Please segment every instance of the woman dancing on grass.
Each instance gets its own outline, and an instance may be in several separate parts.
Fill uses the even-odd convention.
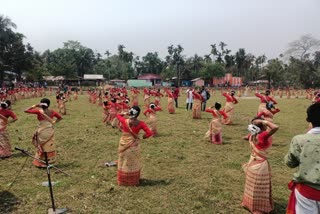
[[[56,161],[56,146],[54,136],[55,131],[53,125],[59,122],[63,118],[58,113],[54,111],[49,109],[50,104],[50,100],[44,97],[39,104],[31,106],[23,112],[31,114],[36,114],[39,124],[34,134],[32,141],[37,150],[35,157],[44,161],[45,161],[45,153],[47,153],[48,161],[51,164]],[[34,159],[33,165],[37,167],[46,167],[46,164]]]
[[[17,119],[16,115],[10,110],[11,104],[12,103],[8,100],[1,102],[0,115],[0,158],[6,158],[11,156],[12,154],[11,150],[11,146],[8,132],[7,131],[7,126],[8,124],[16,121]],[[10,122],[8,119],[10,116],[12,119]]]
[[[122,135],[120,139],[118,151],[119,156],[118,160],[117,181],[118,185],[125,186],[134,186],[139,185],[140,178],[140,174],[142,166],[141,162],[140,139],[138,133],[142,130],[145,132],[144,139],[153,136],[152,132],[144,122],[137,119],[140,113],[140,108],[137,106],[133,106],[129,111],[130,118],[126,119],[121,114],[117,114],[117,117],[121,124]]]
[[[167,93],[168,101],[167,108],[169,113],[171,114],[175,113],[174,97],[174,96],[173,92],[169,89],[165,89],[166,95]]]
[[[210,129],[206,132],[205,137],[207,139],[209,139],[212,144],[222,144],[222,122],[222,118],[226,119],[228,117],[225,113],[225,112],[220,110],[221,106],[221,104],[216,102],[214,106],[211,107],[206,109],[205,111],[212,114],[213,118],[210,123],[209,128]]]
[[[225,112],[228,117],[225,119],[223,119],[223,123],[226,125],[229,125],[233,123],[234,105],[238,103],[237,99],[234,97],[235,93],[235,91],[231,91],[230,93],[222,93],[222,95],[226,98],[226,102],[225,106],[223,110]]]
[[[156,112],[162,110],[161,107],[155,105],[155,103],[150,103],[149,108],[144,111],[143,114],[147,117],[148,117],[147,123],[150,128],[151,131],[153,132],[154,136],[158,134],[157,129],[157,123]]]
[[[272,197],[271,172],[270,166],[267,157],[267,150],[271,147],[272,143],[272,135],[277,131],[279,127],[273,123],[267,121],[260,118],[254,118],[251,123],[248,127],[250,133],[249,138],[249,142],[251,150],[251,156],[248,163],[244,164],[243,167],[246,176],[244,192],[242,203],[242,206],[246,208],[254,214],[270,213],[274,208]]]
[[[202,98],[201,93],[200,91],[196,92],[193,89],[192,93],[193,97],[193,102],[192,111],[193,119],[201,119],[201,104],[203,100],[203,96]]]

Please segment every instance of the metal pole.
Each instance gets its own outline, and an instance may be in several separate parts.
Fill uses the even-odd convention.
[[[51,167],[48,162],[48,159],[47,152],[44,152],[45,156],[45,160],[47,167],[48,182],[49,186],[50,194],[52,205],[53,212],[55,212],[56,208],[55,209],[55,204],[54,199],[52,186],[50,172],[50,167]]]

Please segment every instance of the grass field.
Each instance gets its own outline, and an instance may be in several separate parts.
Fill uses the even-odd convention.
[[[158,121],[159,137],[143,140],[141,145],[143,161],[142,180],[141,187],[121,187],[116,185],[116,167],[104,167],[103,162],[117,160],[117,150],[120,132],[102,124],[102,109],[96,105],[89,104],[86,96],[82,95],[78,100],[67,103],[68,113],[61,122],[56,125],[56,140],[58,151],[58,162],[56,166],[71,174],[70,178],[52,170],[52,180],[60,182],[53,188],[57,207],[67,207],[70,213],[229,213],[249,213],[240,206],[245,180],[241,165],[249,159],[250,151],[248,143],[240,138],[247,133],[246,128],[248,123],[256,113],[259,103],[258,99],[239,99],[239,103],[236,107],[234,125],[223,127],[223,145],[214,145],[204,141],[204,136],[211,118],[211,114],[203,113],[201,121],[192,119],[191,111],[185,111],[185,96],[179,98],[179,107],[174,114],[168,114],[166,107],[167,101],[164,97],[161,102],[164,110],[158,113]],[[47,180],[46,171],[33,167],[31,159],[15,151],[13,157],[0,161],[0,213],[45,213],[51,205],[48,188],[40,185]],[[307,127],[305,110],[311,101],[304,99],[278,99],[281,112],[275,116],[274,122],[280,126],[279,131],[274,135],[273,146],[268,154],[272,170],[273,195],[275,206],[273,213],[285,213],[289,192],[286,185],[292,177],[294,170],[287,168],[283,162],[283,158],[287,151],[291,139],[294,135],[306,132]],[[20,101],[13,106],[13,110],[20,119],[8,127],[13,147],[21,147],[33,153],[35,151],[31,143],[31,139],[38,122],[36,116],[23,113],[24,109],[39,102],[40,98]],[[210,105],[216,101],[225,102],[222,96],[212,96],[209,101]],[[55,108],[54,98],[50,97],[53,103],[51,108]],[[145,119],[141,114],[140,119]]]

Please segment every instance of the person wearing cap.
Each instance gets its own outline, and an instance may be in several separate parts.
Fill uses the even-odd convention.
[[[227,118],[222,120],[223,124],[228,125],[232,124],[233,123],[234,105],[238,103],[238,100],[234,97],[235,93],[235,91],[231,91],[230,93],[225,92],[221,94],[226,98],[226,103],[223,109],[223,110],[226,114],[228,116]]]
[[[0,103],[0,149],[0,158],[6,158],[11,156],[12,154],[11,150],[11,146],[8,131],[7,133],[7,128],[8,124],[16,121],[18,119],[17,118],[13,111],[12,112],[10,108],[11,106],[11,102],[8,100],[7,100]],[[9,121],[9,117],[13,118]]]
[[[39,104],[31,106],[23,112],[31,114],[36,114],[39,124],[35,132],[33,137],[32,142],[37,149],[35,157],[41,160],[45,161],[45,153],[47,153],[48,161],[51,164],[56,161],[56,145],[54,137],[54,125],[62,119],[61,115],[53,110],[49,109],[50,104],[50,100],[46,98],[42,98]],[[46,167],[46,164],[35,159],[34,158],[33,165],[37,167]]]
[[[140,138],[138,135],[141,129],[146,133],[143,136],[144,139],[153,136],[153,133],[143,121],[137,120],[140,113],[140,108],[137,106],[133,106],[129,111],[129,118],[125,118],[122,114],[117,114],[117,118],[121,124],[121,129],[122,135],[119,142],[118,153],[119,155],[117,165],[118,169],[117,172],[117,181],[118,185],[123,186],[134,186],[139,185],[140,181],[140,176],[142,165],[141,161]]]
[[[270,213],[274,208],[272,197],[271,174],[271,170],[270,165],[268,161],[267,154],[268,149],[272,146],[272,135],[276,133],[279,128],[279,126],[273,123],[263,119],[259,118],[254,118],[251,123],[248,127],[248,131],[250,132],[249,139],[249,143],[251,150],[251,155],[248,163],[244,164],[243,168],[245,172],[245,185],[243,197],[241,205],[253,213],[256,214]]]
[[[294,173],[292,181],[288,185],[289,189],[292,191],[289,200],[286,214],[297,214],[301,213],[316,214],[320,213],[320,154],[320,103],[317,102],[308,107],[307,112],[307,117],[306,119],[311,129],[307,133],[294,136],[291,141],[288,153],[286,154],[284,159],[287,166],[291,168],[298,168],[298,170]]]
[[[213,117],[209,125],[209,129],[206,133],[204,138],[209,139],[212,144],[222,144],[222,118],[226,119],[228,117],[225,113],[224,111],[220,110],[221,108],[221,104],[217,102],[216,102],[214,106],[210,106],[212,107],[206,109],[206,112],[211,113]]]
[[[155,105],[155,103],[150,103],[149,108],[144,111],[143,114],[149,119],[146,122],[148,125],[151,131],[153,132],[154,136],[158,134],[157,129],[157,123],[156,112],[162,110],[161,107]]]

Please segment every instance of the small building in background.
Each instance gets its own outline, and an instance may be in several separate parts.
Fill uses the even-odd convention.
[[[204,80],[199,77],[200,78],[196,78],[192,80],[191,81],[193,86],[204,86],[205,85]]]
[[[109,83],[109,84],[114,86],[117,87],[125,87],[126,85],[126,81],[125,80],[117,79],[112,79],[114,80],[110,80]]]
[[[82,80],[81,85],[88,86],[101,86],[102,84],[105,80],[106,79],[102,76],[104,75],[96,74],[84,74],[83,78],[83,82]]]
[[[127,81],[127,85],[130,87],[150,87],[152,86],[152,82],[146,80],[140,79],[131,79]]]
[[[42,77],[45,82],[46,82],[47,86],[57,86],[62,84],[66,79],[64,76],[44,76]]]
[[[213,77],[212,82],[213,86],[224,87],[238,87],[242,86],[243,82],[243,81],[242,77],[235,77],[230,73],[226,73],[224,77]]]
[[[156,74],[141,74],[143,75],[139,75],[137,79],[140,80],[146,80],[147,82],[151,82],[152,84],[152,86],[161,86],[162,84],[162,79],[160,75]]]

